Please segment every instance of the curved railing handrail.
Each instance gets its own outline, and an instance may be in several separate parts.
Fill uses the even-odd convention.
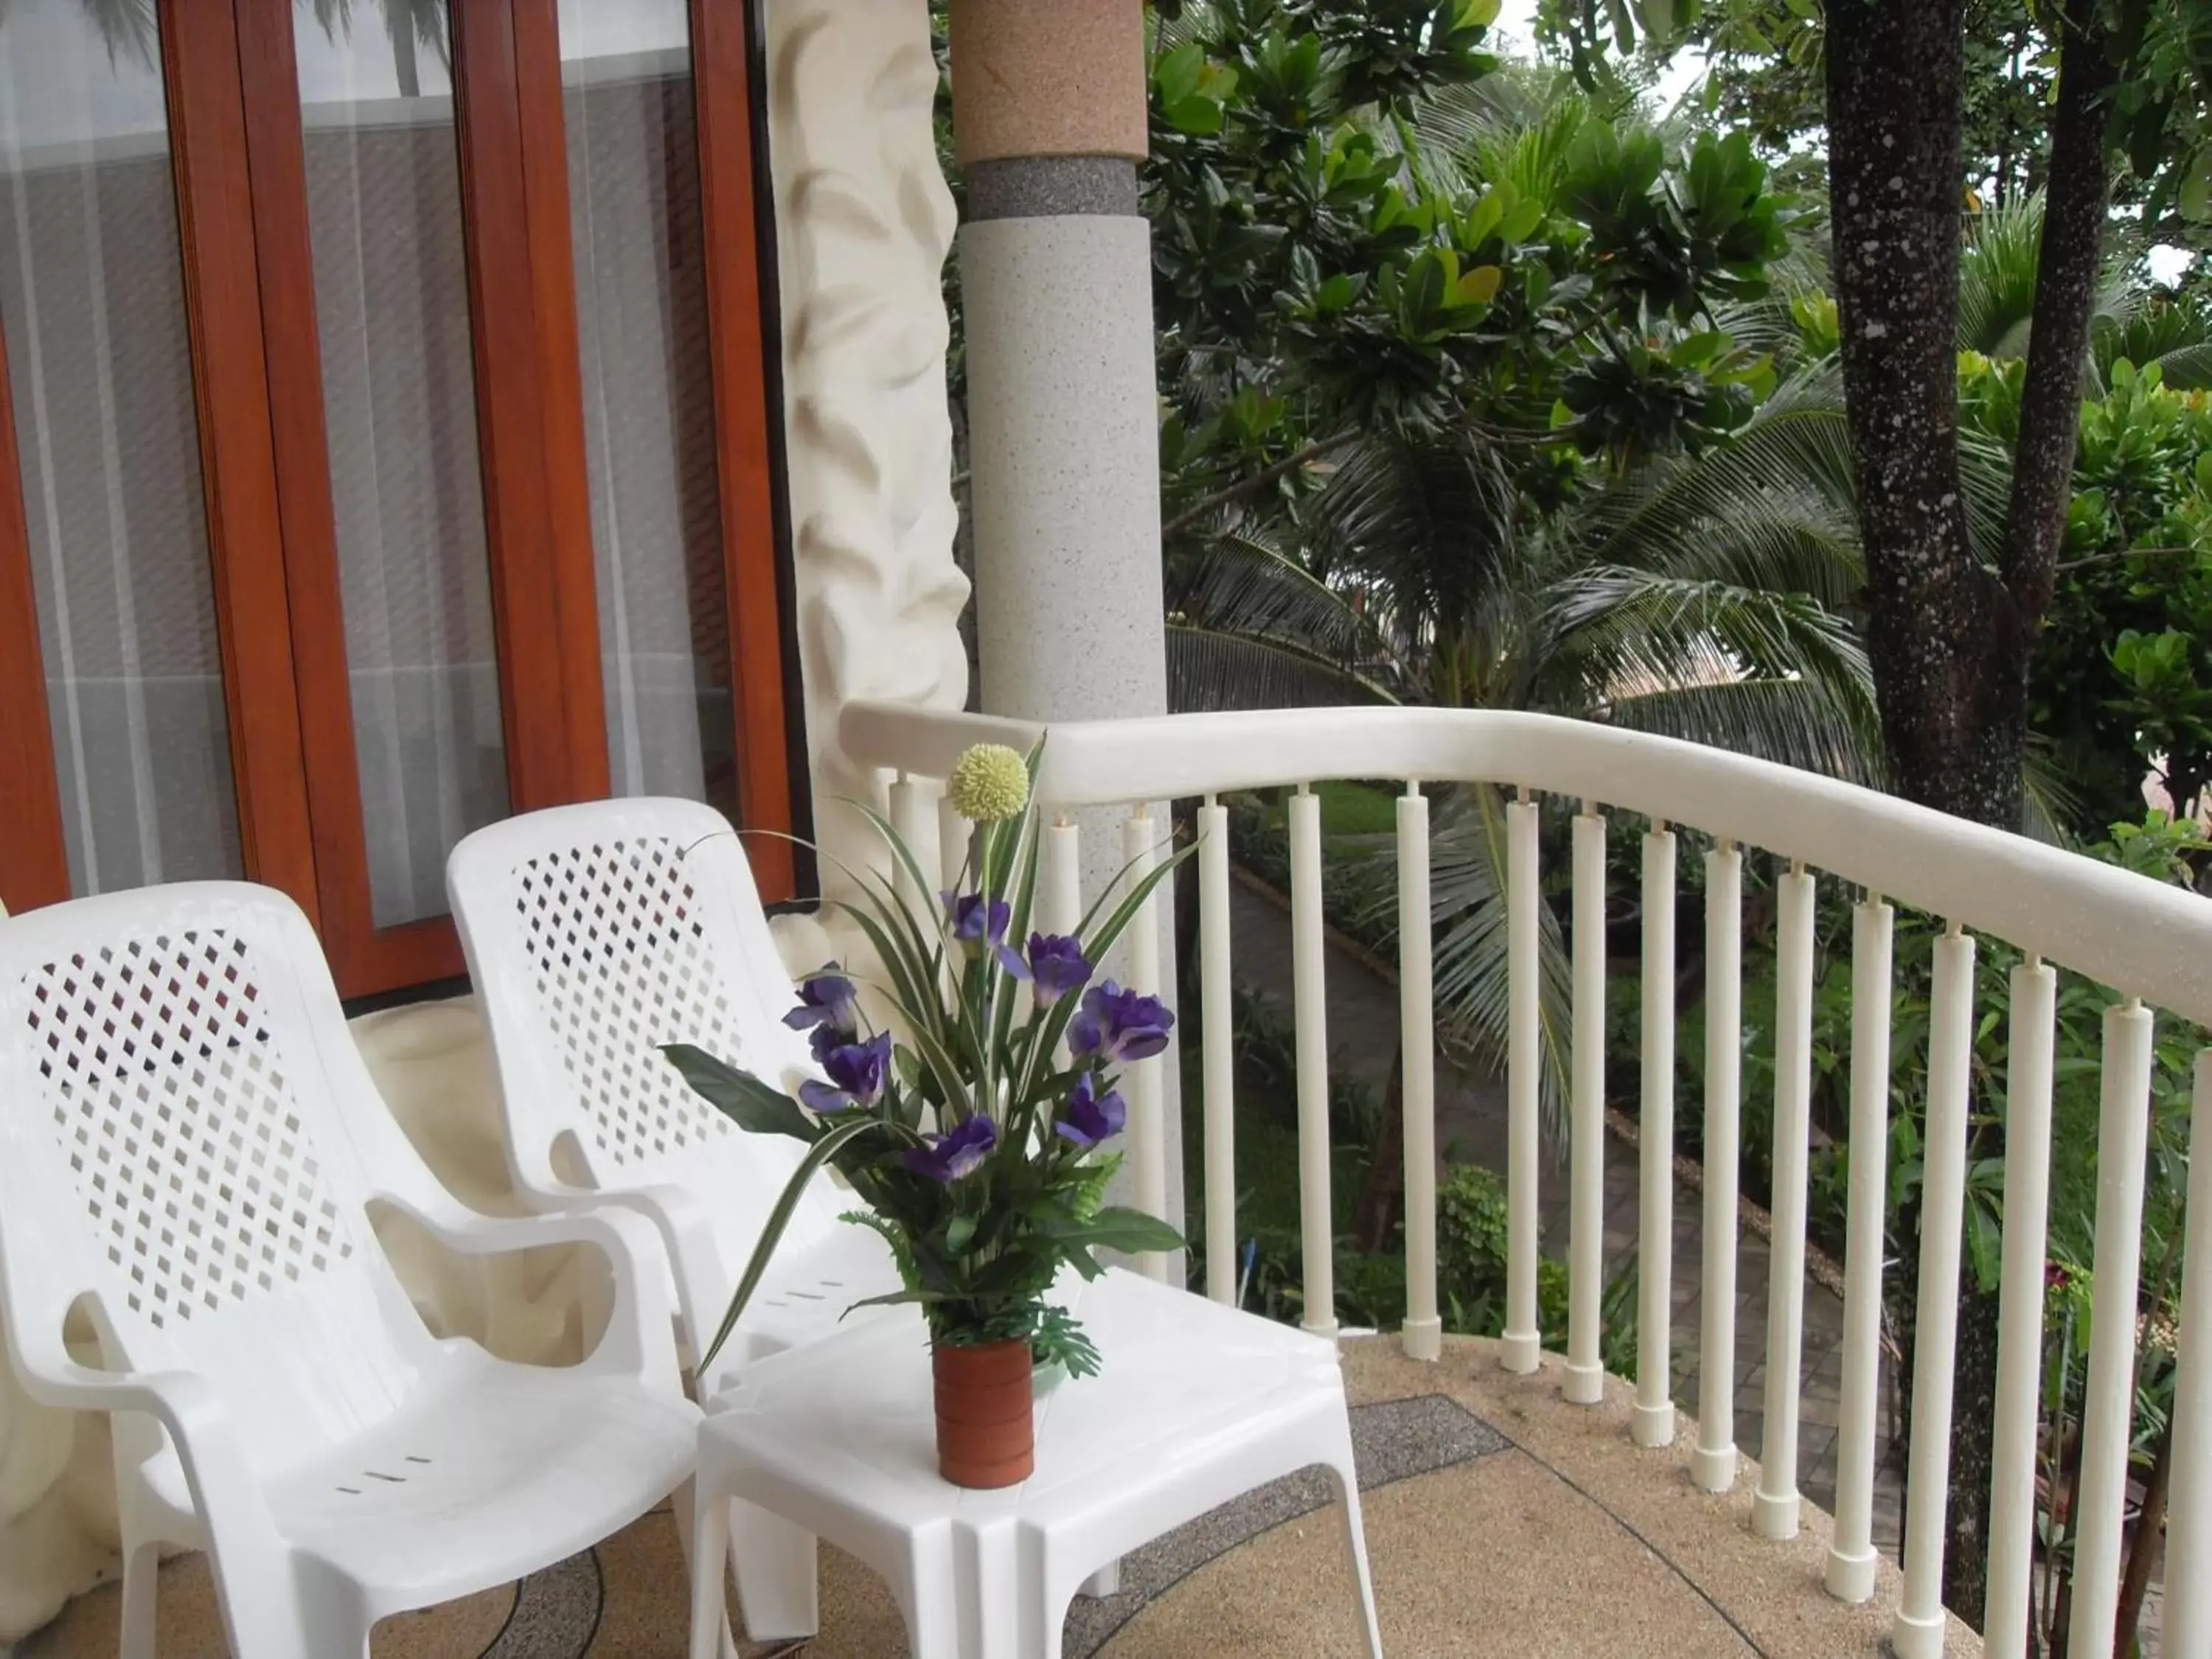
[[[1853,784],[1711,747],[1565,718],[1515,712],[1385,708],[1345,708],[1176,715],[1051,724],[1037,793],[1048,805],[1072,807],[1153,800],[1338,778],[1481,781],[1618,806],[1789,857],[2016,946],[2200,1024],[2212,1024],[2212,900],[2013,834],[1972,823]],[[838,738],[847,753],[864,763],[941,778],[969,744],[993,740],[1025,748],[1046,727],[1036,722],[858,701],[843,710]]]

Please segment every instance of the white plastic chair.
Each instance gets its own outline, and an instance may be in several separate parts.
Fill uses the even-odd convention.
[[[495,1586],[565,1558],[629,1523],[685,1481],[696,1451],[698,1411],[684,1397],[651,1230],[619,1212],[494,1221],[465,1210],[440,1185],[388,1114],[353,1045],[313,933],[283,895],[227,882],[155,888],[78,901],[0,921],[0,1297],[13,1366],[27,1393],[49,1406],[115,1413],[125,1659],[154,1655],[157,1560],[163,1546],[207,1548],[238,1659],[363,1654],[378,1619]],[[611,1326],[588,1361],[564,1370],[506,1364],[471,1343],[432,1338],[377,1245],[366,1211],[374,1200],[414,1216],[449,1247],[472,1254],[586,1243],[605,1251],[617,1281]],[[102,1366],[82,1364],[64,1347],[64,1320],[85,1311],[99,1337]]]
[[[682,799],[630,799],[561,806],[519,816],[471,833],[448,860],[448,894],[495,1046],[517,1192],[543,1209],[598,1206],[632,1211],[655,1224],[668,1251],[685,1340],[694,1357],[704,1352],[769,1213],[803,1156],[796,1140],[742,1132],[689,1088],[658,1046],[686,1041],[774,1082],[814,1066],[805,1038],[781,1023],[795,1000],[736,833],[714,809]],[[856,1201],[824,1176],[809,1192],[701,1399],[751,1359],[811,1342],[838,1329],[853,1303],[899,1287],[889,1251],[873,1231],[837,1221]],[[749,1632],[757,1638],[804,1638],[817,1628],[812,1540],[741,1508],[732,1556]]]

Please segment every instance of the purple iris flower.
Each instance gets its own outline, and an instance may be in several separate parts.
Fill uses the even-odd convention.
[[[1118,1092],[1111,1090],[1099,1096],[1095,1074],[1086,1070],[1078,1079],[1059,1119],[1053,1125],[1055,1133],[1085,1151],[1094,1147],[1121,1131],[1126,1121],[1126,1104]]]
[[[1015,976],[1032,982],[1036,1006],[1048,1010],[1067,994],[1086,984],[1093,969],[1084,955],[1081,941],[1071,936],[1047,935],[1033,933],[1029,939],[1027,959]]]
[[[1018,954],[1005,942],[1012,918],[1011,905],[1003,899],[978,893],[958,896],[945,891],[939,895],[950,915],[953,938],[970,961],[980,957],[988,949],[1006,969],[1021,978],[1027,975]]]
[[[826,1046],[834,1047],[858,1033],[857,992],[852,981],[840,972],[833,962],[804,981],[799,989],[799,1006],[784,1015],[784,1024],[795,1030],[813,1030],[817,1060],[823,1056],[825,1032],[836,1041]]]
[[[908,1149],[902,1160],[908,1170],[945,1184],[973,1173],[998,1144],[996,1127],[988,1116],[978,1114],[966,1119],[945,1135],[926,1137],[926,1146]]]
[[[1067,1032],[1071,1050],[1077,1057],[1095,1057],[1104,1064],[1140,1060],[1158,1054],[1165,1048],[1175,1017],[1157,998],[1123,988],[1110,979],[1086,992]]]
[[[809,1109],[823,1114],[872,1107],[882,1096],[890,1077],[892,1039],[889,1033],[881,1033],[864,1042],[829,1048],[818,1055],[830,1080],[808,1079],[799,1085],[799,1097]]]

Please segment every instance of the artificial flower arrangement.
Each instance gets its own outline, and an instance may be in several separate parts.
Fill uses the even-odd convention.
[[[917,1304],[926,1319],[933,1348],[940,1470],[957,1485],[1012,1485],[1030,1473],[1032,1370],[1057,1364],[1076,1377],[1097,1372],[1100,1355],[1076,1322],[1047,1297],[1064,1267],[1096,1278],[1098,1249],[1133,1253],[1180,1249],[1181,1235],[1152,1215],[1103,1203],[1121,1156],[1104,1149],[1127,1121],[1115,1068],[1164,1050],[1174,1018],[1158,999],[1095,979],[1101,961],[1177,860],[1167,860],[1134,884],[1120,878],[1071,936],[1030,932],[1042,834],[1032,790],[1037,757],[987,744],[964,751],[947,781],[951,805],[976,825],[958,888],[922,916],[877,872],[854,874],[864,898],[842,905],[875,952],[898,1034],[869,1030],[854,981],[834,962],[806,978],[786,1024],[807,1031],[822,1073],[790,1093],[687,1044],[663,1049],[692,1087],[746,1130],[797,1137],[809,1150],[771,1214],[702,1365],[702,1375],[757,1286],[805,1188],[826,1164],[842,1173],[864,1206],[846,1216],[887,1239],[904,1287],[872,1302]],[[882,815],[861,805],[917,893],[931,890],[916,857]]]

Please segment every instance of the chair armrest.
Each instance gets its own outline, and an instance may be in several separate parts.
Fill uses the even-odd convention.
[[[532,1199],[570,1212],[613,1210],[641,1216],[656,1228],[673,1271],[683,1329],[695,1362],[707,1338],[718,1327],[734,1285],[734,1277],[723,1262],[706,1208],[692,1192],[670,1182],[651,1182],[623,1187],[591,1188],[566,1185],[531,1188]]]
[[[580,1245],[594,1246],[606,1256],[616,1282],[617,1296],[608,1329],[581,1369],[623,1373],[680,1390],[680,1374],[672,1331],[672,1311],[665,1283],[659,1237],[646,1220],[611,1206],[513,1218],[484,1216],[451,1201],[429,1209],[398,1194],[381,1196],[425,1226],[442,1243],[463,1255],[502,1255],[537,1248]]]
[[[289,1549],[275,1526],[261,1484],[220,1400],[203,1378],[187,1372],[112,1372],[85,1366],[70,1358],[45,1356],[36,1364],[19,1367],[25,1392],[40,1403],[54,1408],[108,1413],[134,1412],[150,1416],[161,1424],[177,1449],[196,1508],[210,1534],[230,1547],[240,1542],[280,1555]]]

